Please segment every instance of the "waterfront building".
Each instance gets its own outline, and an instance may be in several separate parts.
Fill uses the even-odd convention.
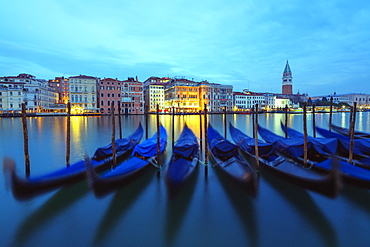
[[[55,77],[55,79],[52,79],[48,81],[48,83],[49,87],[53,88],[58,94],[58,104],[67,104],[69,100],[69,86],[68,79],[63,77]]]
[[[1,77],[0,80],[0,113],[13,113],[21,111],[21,105],[24,101],[23,91],[25,82],[15,82],[13,78],[11,77]]]
[[[211,84],[207,81],[201,81],[198,85],[199,97],[199,101],[200,109],[198,110],[204,110],[205,105],[207,106],[207,110],[210,111],[211,99]]]
[[[211,85],[210,83],[211,89],[211,101],[210,108],[209,108],[211,112],[223,112],[225,108],[227,112],[233,111],[233,86],[231,85],[227,85],[212,83]]]
[[[292,86],[292,73],[289,65],[288,60],[287,60],[285,68],[283,73],[282,82],[282,94],[287,95],[291,95],[293,91]]]
[[[29,74],[20,74],[17,76],[12,76],[4,77],[0,78],[0,82],[9,83],[7,87],[7,104],[10,111],[15,111],[20,110],[21,104],[25,103],[27,112],[31,113],[48,111],[58,100],[58,95],[56,91],[49,87],[47,81],[42,79],[38,79],[34,76]],[[19,92],[21,88],[22,92]],[[8,87],[12,86],[12,88]]]
[[[289,107],[291,104],[291,103],[290,99],[285,98],[277,97],[275,101],[274,109],[282,109],[286,107],[287,105],[289,109]]]
[[[255,107],[256,103],[257,104],[259,109],[263,109],[265,106],[265,97],[263,94],[252,92],[248,90],[244,90],[243,92],[235,92],[233,93],[234,103],[234,111],[248,111]]]
[[[161,111],[164,110],[164,88],[171,79],[172,78],[166,77],[151,77],[144,81],[143,85],[144,101],[146,105],[146,110],[150,112],[155,112],[157,104],[158,104]]]
[[[320,101],[324,99],[324,98],[328,101],[330,101],[331,96],[333,99],[333,103],[345,103],[351,105],[353,105],[355,101],[358,107],[370,107],[370,94],[362,93],[355,93],[341,94],[337,94],[334,92],[333,94],[321,96],[312,96],[311,99],[313,102],[316,101]]]
[[[68,77],[69,89],[69,99],[71,103],[72,112],[73,114],[94,113],[99,113],[98,102],[97,87],[99,79],[95,77],[83,75]]]
[[[156,111],[156,105],[159,104],[161,110],[166,111],[170,111],[174,106],[177,112],[187,112],[194,113],[204,109],[204,105],[207,104],[207,110],[210,112],[223,112],[224,108],[228,111],[233,111],[233,93],[232,95],[233,86],[229,85],[223,85],[214,83],[210,83],[206,81],[198,82],[186,79],[183,77],[170,78],[166,77],[161,78],[157,77],[149,77],[144,83],[144,88],[145,102],[147,103],[149,111]]]
[[[198,83],[190,80],[184,79],[180,79],[174,78],[165,85],[164,93],[165,97],[165,107],[166,111],[170,111],[174,107],[177,112],[185,112],[194,113],[199,111],[200,107],[199,94],[199,90]]]
[[[143,83],[138,81],[138,78],[129,77],[129,78],[121,83],[122,87],[121,88],[122,104],[121,106],[123,115],[124,114],[143,114],[144,112],[144,107],[145,103],[144,100],[143,87]]]
[[[289,109],[290,108],[292,107],[292,103],[290,99],[288,98],[273,94],[266,93],[265,95],[264,93],[265,99],[265,108],[267,111],[271,110],[275,110],[285,108],[287,105]]]
[[[156,108],[158,104],[161,111],[164,109],[164,86],[167,84],[163,83],[157,82],[149,85],[148,86],[145,92],[146,99],[147,109],[149,112],[155,112],[157,108]]]
[[[99,80],[99,94],[100,112],[103,114],[111,114],[111,110],[112,102],[114,102],[114,112],[118,114],[118,109],[121,103],[121,90],[122,82],[117,79],[107,78]]]

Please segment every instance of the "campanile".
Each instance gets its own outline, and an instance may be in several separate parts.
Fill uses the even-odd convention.
[[[283,73],[282,82],[282,94],[289,95],[293,94],[292,93],[292,73],[289,65],[288,60],[287,60],[285,68]]]

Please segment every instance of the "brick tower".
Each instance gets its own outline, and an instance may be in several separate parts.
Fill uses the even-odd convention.
[[[282,94],[289,95],[293,94],[292,93],[292,73],[289,65],[288,60],[287,60],[285,68],[283,73],[282,82]]]

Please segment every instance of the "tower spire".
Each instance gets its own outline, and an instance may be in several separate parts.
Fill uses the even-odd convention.
[[[290,73],[291,75],[291,70],[288,62],[288,58],[286,64],[284,71],[284,75],[286,73]]]

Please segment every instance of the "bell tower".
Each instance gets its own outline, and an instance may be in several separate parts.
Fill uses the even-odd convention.
[[[282,94],[291,95],[292,93],[292,73],[289,65],[288,60],[287,60],[285,68],[283,73],[282,82]]]

